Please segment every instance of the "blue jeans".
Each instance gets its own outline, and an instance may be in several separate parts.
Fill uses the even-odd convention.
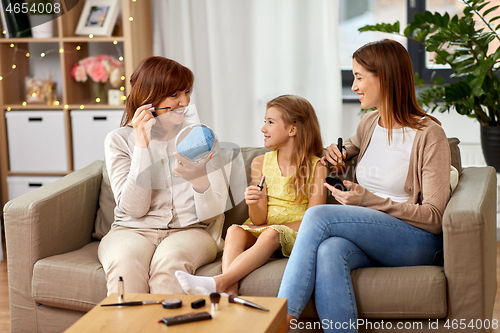
[[[382,212],[364,207],[337,205],[322,205],[312,207],[306,211],[284,274],[278,297],[288,298],[288,314],[298,318],[303,310],[315,289],[315,304],[320,319],[340,323],[348,323],[357,320],[357,308],[350,273],[354,269],[376,265],[389,266],[407,266],[428,265],[432,263],[437,253],[442,250],[442,237],[423,230]],[[357,329],[349,329],[342,332],[357,332]],[[335,331],[333,327],[324,332]]]

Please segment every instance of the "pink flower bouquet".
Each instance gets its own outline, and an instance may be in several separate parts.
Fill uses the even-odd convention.
[[[86,82],[88,77],[95,82],[105,83],[109,81],[112,87],[116,88],[121,85],[122,81],[121,77],[124,75],[124,67],[122,62],[111,56],[107,55],[99,55],[85,58],[74,65],[71,71],[71,75],[74,80],[78,82]]]

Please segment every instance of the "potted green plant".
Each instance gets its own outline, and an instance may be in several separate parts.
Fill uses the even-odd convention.
[[[53,37],[53,20],[57,17],[53,14],[59,14],[61,9],[59,4],[57,3],[58,6],[54,6],[53,0],[30,0],[27,5],[27,11],[29,15],[32,33],[33,38],[49,38]]]
[[[401,35],[424,45],[426,52],[435,52],[435,63],[449,65],[453,73],[450,77],[455,77],[456,83],[445,83],[443,78],[435,75],[431,77],[432,82],[423,82],[415,72],[415,81],[418,88],[423,88],[419,93],[419,102],[423,107],[427,107],[430,111],[447,112],[454,110],[460,114],[477,119],[481,125],[481,142],[484,156],[487,164],[493,166],[500,172],[500,81],[499,77],[500,63],[500,47],[495,50],[490,50],[490,43],[495,40],[500,41],[499,33],[500,23],[499,6],[488,6],[489,2],[485,0],[461,0],[464,4],[463,15],[450,17],[448,13],[441,14],[427,11],[423,14],[415,13],[413,22],[410,22],[401,34],[399,20],[393,24],[385,23],[363,26],[359,31],[377,31]]]

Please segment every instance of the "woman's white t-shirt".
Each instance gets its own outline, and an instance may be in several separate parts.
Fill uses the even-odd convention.
[[[416,132],[416,130],[408,127],[392,130],[392,136],[391,143],[388,142],[388,129],[381,127],[377,122],[376,127],[373,133],[369,144],[362,158],[359,162],[356,171],[356,177],[359,184],[367,190],[380,197],[385,198],[389,198],[393,201],[398,202],[406,202],[409,196],[404,187],[408,172],[411,151]]]

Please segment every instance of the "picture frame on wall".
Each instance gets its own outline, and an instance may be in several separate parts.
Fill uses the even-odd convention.
[[[121,0],[86,0],[75,32],[76,35],[85,35],[104,36],[109,37],[112,33],[116,23],[121,4]]]

